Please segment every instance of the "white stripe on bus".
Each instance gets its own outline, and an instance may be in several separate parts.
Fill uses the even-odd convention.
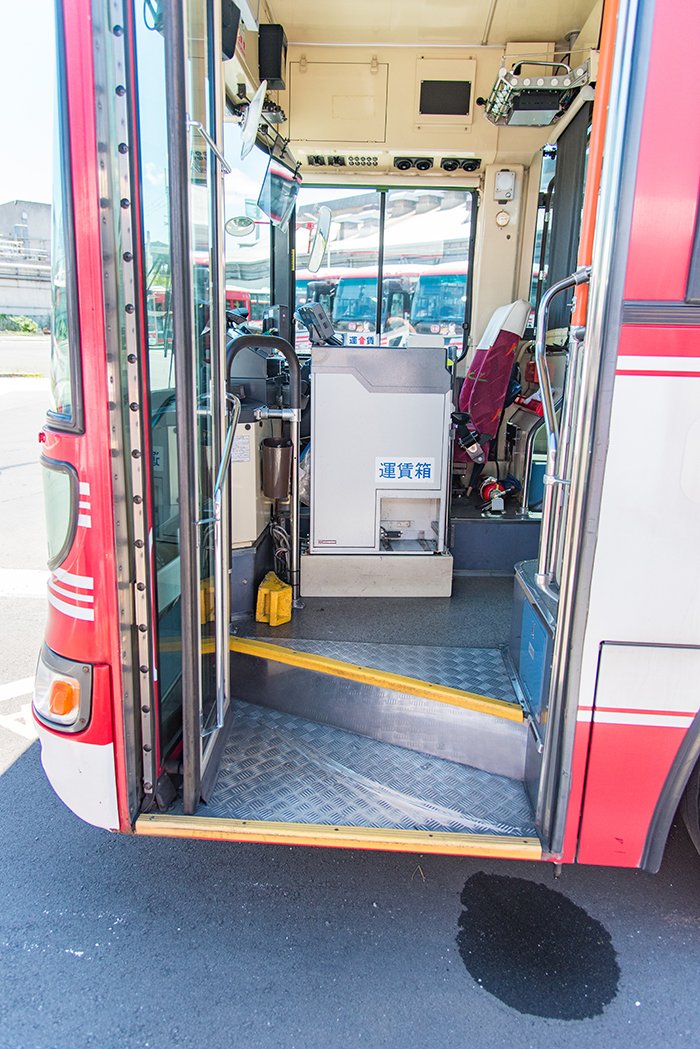
[[[90,495],[90,483],[82,481],[79,484],[79,495]]]
[[[48,600],[51,605],[66,616],[79,620],[94,621],[95,616],[94,609],[75,606],[62,601],[49,590],[48,593]]]
[[[78,527],[91,528],[91,515],[81,514],[78,516],[77,523]]]
[[[594,720],[595,724],[609,724],[660,727],[688,728],[693,722],[693,716],[666,715],[610,712],[602,711],[595,714]],[[579,711],[576,721],[590,723],[591,719],[590,711]]]
[[[87,594],[80,594],[66,589],[60,586],[54,580],[49,580],[49,585],[54,592],[70,598],[76,601],[86,603],[94,603],[94,596]]]
[[[53,570],[54,576],[62,582],[80,589],[94,590],[94,578],[92,577],[75,575],[66,571],[60,567]]]
[[[655,356],[618,355],[616,368],[626,370],[657,371],[657,370],[668,371],[700,372],[700,357],[694,356],[682,357],[653,355]]]

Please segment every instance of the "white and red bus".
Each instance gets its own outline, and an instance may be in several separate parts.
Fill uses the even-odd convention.
[[[496,520],[461,496],[452,502],[441,563],[455,567],[451,598],[385,596],[345,596],[357,561],[339,560],[335,596],[304,596],[281,627],[255,622],[256,586],[270,569],[293,574],[302,526],[290,500],[266,500],[258,467],[262,437],[296,437],[300,402],[294,351],[279,337],[227,349],[223,185],[232,178],[255,200],[248,160],[222,152],[225,131],[269,71],[253,66],[256,6],[244,3],[237,41],[221,33],[233,14],[228,0],[58,0],[59,91],[55,257],[66,274],[56,286],[51,405],[41,438],[49,543],[48,617],[33,704],[46,776],[68,807],[94,826],[125,833],[501,857],[659,869],[671,821],[681,808],[695,845],[700,846],[700,564],[697,527],[700,484],[700,129],[686,41],[700,38],[700,7],[677,0],[585,0],[577,5],[410,2],[366,8],[272,0],[259,10],[286,27],[287,66],[273,93],[288,122],[281,135],[263,125],[254,152],[269,151],[310,182],[349,193],[377,186],[380,227],[392,187],[411,193],[401,206],[427,211],[436,192],[458,187],[478,205],[466,270],[470,345],[476,346],[498,307],[530,296],[543,154],[557,143],[556,191],[547,236],[547,282],[535,336],[545,416],[510,409],[490,469],[530,485],[540,444],[546,461],[541,517],[524,497]],[[337,413],[336,445],[311,451],[328,455],[340,521],[355,513],[332,462],[350,463],[357,439],[375,421],[350,400]],[[294,221],[271,229],[269,271],[272,304],[293,304]],[[155,241],[167,259],[170,347],[159,342],[147,289],[147,247]],[[536,100],[528,95],[522,58],[565,62],[579,87],[566,91],[554,66]],[[399,406],[414,412],[408,350],[392,349]],[[564,375],[559,400],[550,393],[548,361]],[[405,470],[430,471],[418,446]],[[418,577],[427,560],[406,555]],[[556,52],[565,38],[577,52]]]

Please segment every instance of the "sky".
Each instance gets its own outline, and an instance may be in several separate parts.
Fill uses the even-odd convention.
[[[0,38],[2,45],[0,64],[0,118],[2,129],[2,145],[0,149],[0,203],[16,199],[50,202],[52,193],[53,110],[55,69],[54,48],[54,9],[52,0],[0,0]]]

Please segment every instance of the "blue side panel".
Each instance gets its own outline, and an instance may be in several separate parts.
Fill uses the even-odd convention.
[[[527,601],[523,601],[519,659],[519,676],[530,705],[532,712],[539,722],[546,693],[551,657],[551,636],[534,607]]]

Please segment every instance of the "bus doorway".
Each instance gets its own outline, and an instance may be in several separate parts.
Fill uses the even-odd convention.
[[[158,270],[169,286],[146,300],[156,310],[166,294],[170,307],[171,345],[150,342],[148,369],[152,459],[155,583],[157,598],[156,633],[159,664],[159,716],[156,736],[162,760],[169,753],[182,769],[182,800],[185,811],[194,811],[201,792],[201,780],[210,765],[229,701],[229,666],[225,625],[229,612],[229,574],[223,557],[230,544],[228,514],[221,514],[222,475],[235,400],[226,396],[225,365],[226,292],[222,250],[224,231],[221,68],[221,28],[206,0],[194,0],[155,27],[148,17],[136,18],[136,74],[141,84],[139,160],[142,172],[163,172],[158,180],[143,178],[143,220],[148,234],[144,246],[148,273],[150,251],[167,260]]]
[[[177,147],[170,153],[172,230],[173,328],[194,350],[193,360],[175,358],[180,583],[179,620],[183,658],[181,672],[181,747],[169,761],[182,815],[355,827],[503,838],[502,848],[529,855],[540,851],[536,811],[549,659],[556,613],[548,606],[529,679],[522,683],[522,637],[535,583],[528,576],[513,612],[513,574],[521,536],[538,537],[538,513],[501,512],[509,492],[500,482],[515,456],[501,428],[512,383],[498,395],[497,424],[483,441],[485,462],[453,474],[453,445],[471,441],[452,420],[453,396],[472,382],[471,373],[455,388],[448,353],[469,334],[477,235],[476,186],[310,189],[299,201],[305,229],[313,225],[313,204],[330,201],[333,221],[327,255],[314,281],[297,254],[305,302],[319,305],[326,291],[336,343],[296,348],[311,363],[304,409],[310,417],[310,446],[299,447],[295,370],[271,340],[238,332],[225,318],[220,215],[228,193],[221,166],[233,167],[234,186],[251,184],[235,205],[250,222],[239,222],[228,278],[264,284],[265,188],[256,196],[251,175],[261,167],[260,134],[251,161],[219,156],[223,134],[208,88],[228,72],[217,64],[212,4],[195,5],[181,26],[175,14],[165,20],[168,125],[189,160],[176,168]],[[494,360],[504,339],[513,360],[533,352],[524,336],[531,307],[519,300],[499,307],[473,342],[472,361]],[[269,570],[294,588],[291,620],[278,626],[259,622],[256,588]],[[273,496],[266,482],[263,446],[280,447],[292,440],[290,481]],[[275,204],[271,242],[270,294],[277,305],[285,239],[294,244]],[[296,503],[296,459],[306,451],[310,465],[306,510]],[[296,169],[274,137],[266,148],[284,166],[291,184]],[[241,402],[240,417],[228,411],[235,398]],[[371,772],[379,761],[387,770],[378,778]],[[197,252],[197,268],[182,263]]]

